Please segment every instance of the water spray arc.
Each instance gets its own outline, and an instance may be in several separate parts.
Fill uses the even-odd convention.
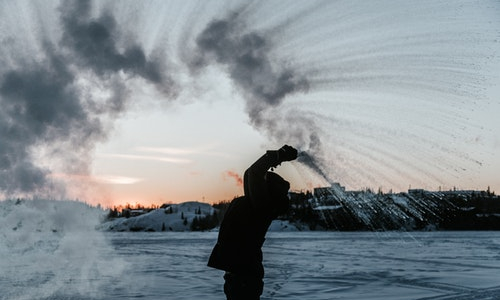
[[[2,136],[0,153],[0,189],[4,194],[35,193],[48,188],[52,173],[89,174],[96,145],[111,138],[114,122],[132,108],[138,98],[133,88],[143,88],[158,96],[161,102],[183,104],[179,99],[205,70],[215,67],[228,78],[234,90],[243,100],[248,123],[273,143],[290,143],[308,150],[302,161],[329,182],[342,180],[348,187],[381,186],[403,190],[409,185],[440,186],[451,185],[458,179],[471,182],[485,163],[494,156],[480,142],[492,138],[485,121],[498,106],[484,92],[495,79],[498,68],[498,16],[500,9],[495,1],[437,3],[433,2],[401,3],[378,1],[370,3],[328,2],[314,1],[285,8],[279,1],[256,3],[219,2],[207,4],[202,1],[185,4],[118,2],[71,1],[62,6],[55,2],[44,5],[33,3],[2,3],[0,40],[14,42],[2,47],[0,59],[5,67],[0,73],[0,132]],[[12,11],[26,12],[21,21],[11,16]],[[39,31],[32,31],[39,24],[43,25]],[[67,149],[78,149],[77,154]]]

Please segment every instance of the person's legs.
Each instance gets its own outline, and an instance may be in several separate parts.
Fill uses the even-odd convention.
[[[263,291],[263,283],[262,278],[258,276],[254,276],[238,274],[226,272],[224,276],[225,282],[224,287],[224,291],[228,300],[259,300],[261,295]]]

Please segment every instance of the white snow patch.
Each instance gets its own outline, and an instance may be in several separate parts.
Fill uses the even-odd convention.
[[[127,218],[120,218],[101,224],[97,229],[108,231],[189,231],[193,219],[197,217],[203,217],[213,214],[215,210],[212,206],[206,203],[196,202],[192,201],[179,204],[173,204],[167,207],[158,209],[139,216]]]
[[[269,231],[298,231],[297,227],[291,224],[287,221],[277,220],[273,220],[268,230]]]
[[[324,206],[318,206],[313,209],[315,210],[336,210],[342,208],[342,205],[326,205]]]
[[[405,197],[397,195],[393,195],[392,198],[395,204],[402,206],[407,207],[409,206],[408,201],[409,200]]]

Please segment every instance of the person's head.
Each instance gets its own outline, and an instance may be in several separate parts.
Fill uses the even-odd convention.
[[[275,212],[276,216],[284,213],[288,210],[289,204],[288,192],[290,187],[290,183],[277,174],[272,172],[267,172],[265,176],[266,184],[267,182],[268,192],[270,196],[270,203],[271,209]]]

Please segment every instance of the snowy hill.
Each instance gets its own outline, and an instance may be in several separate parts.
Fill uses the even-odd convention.
[[[216,215],[216,210],[209,204],[194,201],[177,204],[172,204],[164,208],[157,209],[145,214],[134,217],[126,218],[118,218],[104,223],[97,227],[98,229],[108,231],[190,231],[191,225],[196,218],[202,218]]]

